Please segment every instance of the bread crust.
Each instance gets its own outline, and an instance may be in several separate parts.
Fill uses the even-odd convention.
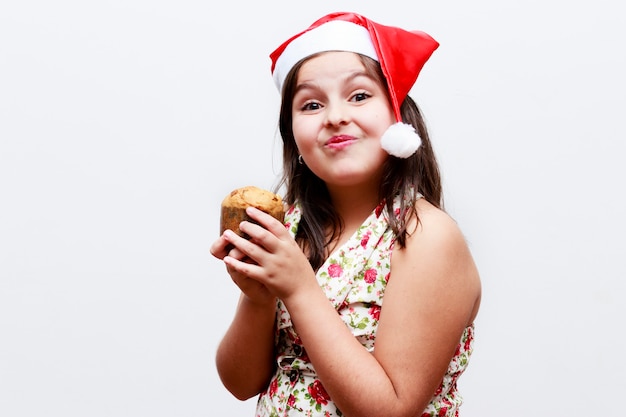
[[[254,186],[245,186],[231,191],[223,200],[221,204],[220,235],[228,229],[245,238],[249,237],[239,230],[239,224],[243,221],[249,221],[253,222],[245,212],[247,207],[252,206],[269,214],[273,217],[282,222],[284,221],[284,205],[280,196],[267,190]]]

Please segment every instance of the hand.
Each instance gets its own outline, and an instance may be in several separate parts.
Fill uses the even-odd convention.
[[[222,258],[229,269],[229,273],[244,276],[256,281],[264,286],[271,294],[284,300],[297,294],[303,294],[312,289],[319,290],[314,271],[303,252],[281,222],[258,209],[251,207],[247,209],[248,216],[258,224],[245,221],[240,224],[240,230],[250,236],[249,240],[243,239],[231,231],[226,231],[223,236],[225,243],[216,245],[216,253],[220,255],[221,245],[232,244],[235,249]]]
[[[263,284],[253,279],[251,279],[225,263],[227,271],[233,281],[240,289],[245,296],[254,304],[273,304],[275,298]],[[252,262],[245,254],[231,244],[226,238],[227,234],[235,234],[231,231],[225,231],[223,235],[218,238],[211,246],[210,251],[213,256],[222,260],[226,257],[243,262]]]

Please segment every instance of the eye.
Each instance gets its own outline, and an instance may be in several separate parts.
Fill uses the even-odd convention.
[[[353,95],[350,100],[353,101],[357,102],[365,100],[371,97],[371,95],[365,92],[358,92]]]
[[[310,101],[303,104],[300,109],[303,111],[310,111],[319,110],[321,107],[320,103],[314,101]]]

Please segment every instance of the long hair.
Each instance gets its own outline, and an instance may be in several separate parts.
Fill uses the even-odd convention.
[[[283,171],[278,187],[285,186],[284,201],[290,205],[298,202],[301,208],[302,214],[296,238],[301,246],[306,245],[310,263],[316,271],[323,263],[327,255],[326,246],[341,233],[343,226],[341,219],[333,207],[328,190],[324,182],[311,171],[306,165],[298,163],[299,156],[292,129],[292,107],[299,69],[313,55],[297,63],[287,76],[283,85],[282,101],[279,119],[279,128],[283,143]],[[410,124],[415,128],[422,140],[421,145],[416,153],[405,159],[389,156],[385,163],[384,174],[379,187],[380,200],[385,202],[385,214],[396,237],[396,243],[403,247],[410,232],[407,228],[412,217],[419,219],[415,208],[419,193],[430,203],[439,208],[443,208],[442,189],[439,167],[431,144],[424,119],[416,103],[408,95],[400,106],[403,122]],[[378,62],[368,57],[359,55],[367,73],[388,91],[386,81]],[[394,198],[400,196],[400,216],[394,214],[393,204]]]

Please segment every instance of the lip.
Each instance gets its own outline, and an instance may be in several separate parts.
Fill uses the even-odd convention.
[[[357,139],[356,137],[348,135],[336,135],[327,140],[325,144],[326,147],[337,149],[342,148],[356,141]]]

